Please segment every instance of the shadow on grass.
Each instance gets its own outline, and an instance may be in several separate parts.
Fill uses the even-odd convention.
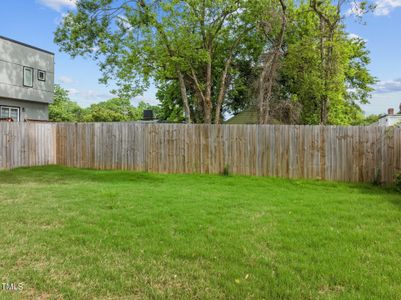
[[[73,182],[84,182],[113,183],[136,182],[140,182],[159,183],[164,181],[164,179],[156,175],[143,172],[122,171],[106,170],[82,169],[69,168],[56,165],[52,166],[25,168],[20,168],[12,170],[0,171],[0,183],[15,184],[33,183],[52,184],[67,184]]]
[[[383,197],[387,201],[401,209],[401,193],[396,190],[394,186],[395,185],[385,185],[383,186],[371,184],[363,184],[357,185],[353,184],[349,187],[358,189],[358,192],[362,194],[370,195],[374,195],[379,197]]]
[[[171,183],[170,177],[166,177],[163,175],[141,172],[114,170],[100,170],[71,168],[56,165],[52,166],[25,168],[20,168],[12,170],[0,171],[0,183],[13,184],[25,184],[29,183],[48,184],[66,184],[86,182],[103,183],[135,183],[142,182],[150,184],[158,184],[166,182]],[[267,189],[271,186],[277,187],[283,185],[283,189],[306,190],[314,190],[318,189],[325,193],[329,193],[337,191],[341,189],[346,193],[352,193],[353,190],[361,194],[381,196],[396,206],[401,209],[401,193],[396,192],[393,187],[382,187],[371,184],[363,184],[334,182],[317,180],[299,180],[268,177],[244,176],[231,176],[227,177],[215,175],[198,175],[196,182],[206,184],[209,188],[214,185],[229,186],[236,186],[241,185],[245,188],[254,189]],[[177,178],[176,183],[180,184],[181,180]],[[178,176],[189,176],[187,174],[177,175]]]
[[[393,192],[394,195],[390,201],[393,205],[397,207],[401,210],[401,193],[396,191]]]

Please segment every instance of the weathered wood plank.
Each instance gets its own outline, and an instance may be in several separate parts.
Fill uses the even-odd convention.
[[[254,125],[195,125],[173,124],[109,123],[84,123],[80,124],[68,123],[49,124],[29,123],[0,123],[0,169],[8,169],[23,166],[57,164],[69,166],[102,169],[116,169],[170,173],[221,173],[226,165],[233,174],[268,176],[277,176],[289,178],[318,178],[330,180],[361,182],[371,182],[378,176],[381,181],[391,183],[395,174],[401,171],[401,128],[369,127]]]

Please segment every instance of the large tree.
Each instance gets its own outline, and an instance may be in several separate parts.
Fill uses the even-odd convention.
[[[156,118],[162,118],[165,116],[160,113],[160,106],[153,106],[141,100],[136,107],[132,105],[131,101],[127,99],[115,98],[104,101],[91,105],[87,108],[80,107],[79,104],[71,100],[67,90],[58,85],[55,85],[54,94],[54,101],[49,106],[49,120],[55,122],[104,122],[137,121],[143,119],[143,113],[145,109],[153,110],[154,114]]]
[[[54,92],[54,97],[53,102],[49,106],[49,120],[55,122],[76,122],[81,120],[82,113],[83,111],[81,107],[75,102],[70,99],[68,90],[65,89],[58,85],[55,85]]]
[[[162,103],[161,113],[168,120],[181,121],[180,112],[185,115],[186,122],[221,123],[223,112],[237,112],[253,104],[258,110],[260,123],[276,122],[315,124],[350,124],[353,118],[361,118],[362,114],[358,104],[367,101],[374,79],[367,70],[369,59],[363,40],[349,39],[343,25],[343,7],[345,0],[337,2],[311,0],[307,3],[296,4],[289,0],[128,0],[77,0],[77,10],[68,14],[56,31],[55,40],[63,50],[73,56],[89,56],[97,61],[103,73],[102,82],[116,81],[120,98],[128,99],[146,90],[152,80],[160,88],[157,97]]]
[[[148,86],[151,78],[158,84],[163,84],[167,81],[175,81],[179,87],[181,99],[187,122],[191,122],[191,105],[201,112],[202,123],[221,122],[222,109],[234,70],[233,63],[238,56],[247,56],[244,52],[251,51],[255,39],[249,38],[256,34],[254,18],[249,7],[258,1],[234,0],[191,0],[179,1],[175,0],[157,1],[134,0],[130,1],[92,0],[78,0],[77,11],[68,13],[55,35],[55,40],[63,50],[73,56],[86,55],[96,59],[103,73],[102,82],[106,83],[111,79],[116,80],[119,94],[133,96],[144,91]],[[252,43],[244,48],[247,41]]]
[[[288,98],[302,105],[302,124],[352,124],[357,119],[363,119],[363,114],[358,104],[368,102],[370,93],[375,80],[370,74],[367,67],[370,61],[364,40],[357,38],[350,38],[346,32],[342,21],[341,12],[329,2],[319,4],[317,9],[319,13],[309,7],[314,3],[302,5],[291,11],[291,21],[286,38],[286,53],[283,59],[283,65],[281,69],[281,89]]]
[[[271,110],[271,105],[274,95],[274,89],[277,84],[278,74],[280,69],[282,58],[284,51],[283,46],[284,46],[288,20],[287,15],[287,0],[278,0],[277,3],[274,1],[261,1],[259,9],[262,13],[258,21],[265,40],[266,47],[264,52],[262,52],[259,74],[256,84],[256,104],[258,108],[258,116],[260,124],[266,124],[270,122]],[[280,23],[277,27],[276,23]]]
[[[138,105],[137,107],[134,107],[129,99],[119,98],[114,98],[91,105],[88,108],[84,109],[82,120],[85,122],[111,122],[134,121],[143,120],[143,110],[148,109],[153,110],[156,117],[158,117],[159,107],[151,105],[142,101]]]
[[[109,100],[94,104],[92,104],[89,108],[85,109],[85,112],[83,117],[83,121],[88,122],[115,122],[135,120],[135,108],[131,104],[129,99],[114,98]]]

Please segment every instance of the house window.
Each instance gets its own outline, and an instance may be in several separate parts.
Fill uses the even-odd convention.
[[[27,87],[33,87],[33,68],[27,67],[23,67],[23,85]]]
[[[40,81],[46,81],[46,72],[42,70],[38,70],[37,73],[37,79]]]
[[[14,107],[0,106],[0,118],[12,118],[13,120],[14,121],[19,122],[20,118],[20,110],[18,107]]]

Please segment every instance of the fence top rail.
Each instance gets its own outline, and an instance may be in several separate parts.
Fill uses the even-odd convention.
[[[60,122],[46,123],[44,124],[59,125],[113,125],[117,124],[147,126],[153,126],[166,127],[170,126],[191,127],[253,127],[251,128],[260,127],[260,128],[267,127],[272,127],[305,128],[363,128],[371,129],[378,128],[386,128],[390,129],[397,128],[401,128],[401,125],[392,126],[374,125],[299,125],[277,124],[208,124],[200,123],[196,124],[174,123],[156,123],[138,122],[134,121],[132,122],[128,121],[126,122]]]
[[[227,128],[245,130],[263,130],[292,131],[319,131],[322,135],[326,131],[340,131],[342,130],[348,134],[354,135],[362,131],[374,134],[374,132],[384,132],[388,135],[401,133],[401,125],[397,126],[349,126],[327,125],[288,125],[268,124],[264,125],[254,124],[191,124],[169,123],[152,123],[130,122],[59,122],[55,123],[23,122],[0,122],[0,129],[11,128],[61,128],[59,129],[75,127],[86,128],[84,127],[105,128],[115,127],[122,128],[126,127],[133,128],[155,128],[159,130],[167,130],[189,128],[205,130],[215,130]]]

